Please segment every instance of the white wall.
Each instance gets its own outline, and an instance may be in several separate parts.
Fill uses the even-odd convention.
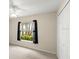
[[[57,22],[57,53],[58,59],[70,59],[70,50],[69,52],[70,48],[69,46],[70,44],[69,31],[70,27],[69,29],[70,24],[69,26],[70,20],[70,12],[69,7],[70,9],[70,3],[67,4],[67,5],[58,17]]]
[[[22,46],[31,48],[39,50],[43,50],[50,53],[56,54],[56,43],[57,45],[56,40],[57,40],[56,37],[56,30],[57,26],[56,28],[57,22],[57,18],[55,12],[54,14],[52,13],[45,13],[47,14],[43,14],[31,16],[24,17],[20,18],[23,19],[19,21],[24,22],[28,22],[32,20],[37,20],[38,22],[38,38],[39,44],[36,44],[36,45],[30,42],[31,43],[27,42],[17,41],[17,25],[19,20],[18,20],[15,18],[10,18],[10,43],[12,44],[16,44]]]

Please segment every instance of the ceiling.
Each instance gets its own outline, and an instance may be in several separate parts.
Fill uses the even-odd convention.
[[[9,9],[10,13],[9,11],[10,15],[9,13],[10,17],[12,14],[16,14],[18,16],[25,16],[37,14],[51,12],[56,12],[57,11],[60,4],[60,0],[10,0],[9,2],[9,6],[10,8]]]

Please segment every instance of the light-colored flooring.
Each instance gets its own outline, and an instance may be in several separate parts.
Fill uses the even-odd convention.
[[[9,52],[9,59],[57,59],[56,55],[52,54],[50,54],[42,52],[37,51],[30,49],[17,46],[10,45]]]

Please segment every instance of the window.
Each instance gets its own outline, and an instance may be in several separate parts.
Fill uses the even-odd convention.
[[[37,26],[37,22],[38,21],[34,20],[31,22],[26,23],[18,22],[18,31],[17,40],[19,41],[23,40],[28,41],[33,41],[33,43],[38,43],[38,37]]]
[[[29,23],[24,23],[20,25],[20,39],[23,40],[33,41],[33,33],[34,27],[33,29],[34,25],[33,27],[33,22]]]

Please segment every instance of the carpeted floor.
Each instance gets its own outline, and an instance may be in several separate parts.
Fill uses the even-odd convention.
[[[46,53],[33,50],[30,49],[17,46],[13,46],[11,45],[9,49],[9,59],[57,59],[56,55],[52,54],[48,54]]]

